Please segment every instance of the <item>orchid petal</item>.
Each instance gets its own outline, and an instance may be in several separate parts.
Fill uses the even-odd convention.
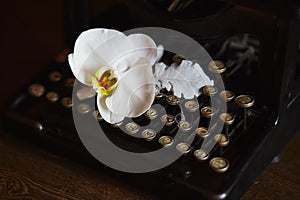
[[[91,78],[100,67],[107,66],[117,69],[120,68],[120,72],[125,71],[137,61],[141,57],[148,59],[151,64],[155,63],[157,55],[156,44],[149,36],[141,34],[134,34],[126,36],[121,32],[115,30],[105,29],[92,29],[82,33],[75,42],[74,53],[69,55],[69,63],[73,72],[73,73],[78,80],[87,85],[91,85]]]
[[[106,101],[107,96],[99,95],[97,95],[97,104],[99,112],[103,118],[106,122],[114,124],[120,122],[124,119],[124,116],[122,116],[115,114],[110,111],[106,105],[105,101]]]
[[[124,68],[125,64],[126,65],[130,67],[133,67],[134,65],[141,57],[147,59],[150,63],[150,65],[153,65],[156,61],[158,52],[157,47],[155,43],[149,36],[142,34],[132,34],[126,37],[129,43],[129,47],[128,51],[125,52],[116,59],[109,63],[112,66],[117,66],[116,68],[120,71],[125,71]],[[126,70],[128,69],[127,67]]]
[[[123,74],[119,81],[119,84],[113,95],[107,97],[106,102],[107,107],[113,112],[123,116],[130,117],[136,117],[142,114],[151,107],[151,105],[153,102],[155,94],[155,84],[151,65],[147,59],[140,59],[136,64]]]
[[[148,36],[144,34],[133,34],[128,36],[128,40],[130,41],[130,49],[133,50],[134,54],[133,56],[136,58],[136,57],[140,57],[147,58],[151,65],[152,65],[156,62],[157,54],[157,47],[154,41]],[[131,61],[134,63],[139,60],[137,59],[134,60],[136,61]]]
[[[105,29],[92,29],[82,33],[75,42],[74,53],[69,55],[69,63],[73,72],[73,73],[78,80],[87,85],[91,85],[91,78],[97,70],[101,67],[106,66],[113,60],[114,60],[124,53],[129,51],[129,43],[125,35],[121,32],[115,30]]]

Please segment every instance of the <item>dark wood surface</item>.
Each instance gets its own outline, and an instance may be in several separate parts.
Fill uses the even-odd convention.
[[[96,170],[88,168],[58,155],[52,153],[30,142],[22,140],[1,129],[0,134],[0,200],[13,199],[42,199],[128,199],[155,199],[158,198],[121,182],[115,177],[109,177]],[[0,18],[1,22],[1,50],[0,95],[0,107],[4,108],[9,99],[15,94],[35,76],[65,45],[63,8],[61,0],[44,1],[36,0],[19,1],[11,0],[1,4]],[[297,133],[282,152],[282,158],[279,163],[270,165],[261,175],[244,196],[242,200],[263,199],[300,199],[300,133]],[[102,3],[94,9],[100,10],[106,6]],[[299,120],[295,118],[295,124]]]

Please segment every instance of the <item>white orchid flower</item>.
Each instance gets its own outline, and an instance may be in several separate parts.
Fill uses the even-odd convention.
[[[155,43],[149,36],[142,34],[134,34],[127,36],[118,31],[109,29],[92,29],[82,33],[75,42],[74,53],[69,55],[68,59],[74,76],[81,82],[86,85],[93,87],[97,93],[97,101],[98,109],[104,120],[110,123],[117,123],[121,121],[126,117],[135,117],[139,116],[149,109],[154,100],[155,92],[155,84],[152,69],[152,65],[156,62],[157,56],[157,47]]]

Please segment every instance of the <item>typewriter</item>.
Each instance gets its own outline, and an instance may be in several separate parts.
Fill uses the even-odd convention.
[[[299,14],[300,4],[295,1],[273,1],[269,0],[259,1],[229,0],[224,1],[162,0],[144,1],[140,0],[122,1],[117,7],[91,19],[86,27],[72,27],[71,32],[74,39],[77,34],[76,30],[92,27],[104,27],[117,29],[121,31],[136,27],[153,26],[170,28],[189,35],[202,45],[214,60],[201,68],[216,82],[221,81],[216,77],[222,77],[225,87],[224,91],[214,85],[201,88],[202,94],[193,100],[175,96],[171,91],[161,90],[154,100],[154,104],[160,104],[167,112],[163,114],[154,106],[140,117],[128,120],[112,125],[104,122],[98,112],[92,109],[93,95],[82,99],[80,93],[85,87],[74,87],[78,100],[73,102],[71,96],[75,80],[69,68],[66,56],[69,52],[68,50],[61,52],[37,79],[28,84],[12,101],[4,116],[5,126],[16,133],[26,129],[34,134],[19,136],[28,138],[47,148],[95,168],[101,168],[101,172],[115,174],[123,181],[152,192],[156,191],[157,195],[168,198],[215,199],[239,199],[261,172],[279,155],[282,148],[300,127],[294,120],[300,117],[300,82],[299,44],[300,38]],[[72,115],[72,109],[83,119],[94,118],[106,132],[108,138],[121,148],[134,152],[143,152],[163,148],[171,148],[180,153],[180,158],[165,168],[150,173],[136,174],[119,172],[102,165],[91,156],[82,144],[77,134]],[[224,129],[212,138],[208,129],[210,120],[214,115],[224,123]],[[161,61],[168,64],[181,62],[185,58],[166,51]],[[228,108],[226,112],[222,112],[211,105],[212,96],[219,102],[225,102]],[[205,137],[216,143],[210,152],[200,149]],[[185,141],[191,135],[195,136],[190,146]],[[175,141],[175,134],[185,135]],[[156,126],[164,124],[162,130],[156,130]],[[142,129],[146,124],[151,125],[151,129]],[[196,112],[201,118],[194,118]],[[130,134],[125,134],[122,130],[126,130]],[[137,134],[141,137],[131,137]]]

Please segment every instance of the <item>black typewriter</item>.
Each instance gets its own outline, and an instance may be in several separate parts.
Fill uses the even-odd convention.
[[[273,1],[269,0],[259,1],[229,0],[225,1],[171,0],[156,0],[151,1],[133,0],[123,1],[117,6],[95,18],[91,18],[85,27],[71,27],[72,39],[79,33],[75,30],[82,30],[91,27],[103,27],[117,29],[121,31],[144,26],[153,26],[170,28],[189,35],[201,44],[214,60],[201,68],[216,82],[220,81],[217,77],[222,77],[225,87],[224,91],[214,85],[201,88],[202,94],[193,100],[175,96],[171,91],[161,90],[154,100],[154,104],[159,104],[167,111],[163,114],[155,105],[143,115],[137,118],[125,120],[121,123],[112,125],[104,122],[97,111],[93,110],[94,94],[84,98],[79,94],[87,88],[80,85],[74,89],[77,94],[76,102],[71,99],[75,80],[68,65],[66,56],[69,50],[60,53],[38,78],[30,83],[14,98],[4,116],[6,127],[15,131],[28,129],[34,134],[20,137],[27,137],[48,148],[92,167],[101,168],[101,172],[115,174],[126,183],[130,182],[137,187],[157,193],[159,197],[203,199],[239,199],[261,172],[279,155],[282,148],[300,127],[294,120],[300,118],[300,76],[299,49],[300,35],[299,14],[300,4],[295,1]],[[119,172],[102,165],[89,154],[80,141],[73,122],[72,108],[83,120],[93,118],[98,121],[110,140],[122,148],[135,152],[142,152],[162,148],[170,148],[181,153],[180,158],[170,165],[160,170],[142,174],[134,174]],[[224,125],[223,130],[217,135],[211,136],[208,127],[212,116],[216,116]],[[180,63],[185,58],[166,51],[161,61],[167,63]],[[226,113],[210,105],[212,96],[219,102],[225,102],[227,106]],[[205,137],[216,143],[210,152],[200,149]],[[190,146],[186,142],[191,135],[195,136]],[[151,124],[151,129],[144,129],[143,126]],[[157,125],[163,125],[162,130],[156,130]],[[174,139],[176,134],[183,135],[178,139]],[[199,114],[200,118],[195,118],[195,113]],[[141,136],[133,138],[130,134]],[[89,7],[83,5],[81,9]],[[128,131],[126,135],[122,130]]]

